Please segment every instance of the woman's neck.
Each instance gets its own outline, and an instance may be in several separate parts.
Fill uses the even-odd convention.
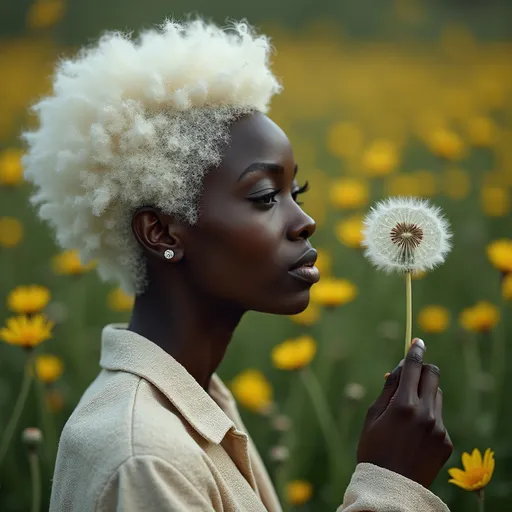
[[[190,289],[181,286],[164,287],[151,283],[145,293],[136,297],[128,329],[141,335],[158,345],[180,363],[197,381],[204,389],[208,390],[210,379],[222,360],[233,333],[243,314],[243,311],[237,311],[217,300],[209,300]]]

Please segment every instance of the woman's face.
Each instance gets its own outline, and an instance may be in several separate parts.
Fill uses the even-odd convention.
[[[319,279],[318,270],[313,265],[317,256],[308,239],[315,231],[315,221],[306,214],[298,203],[300,186],[297,180],[297,167],[289,140],[281,129],[265,115],[256,113],[238,120],[231,128],[231,140],[220,167],[208,173],[205,179],[198,223],[187,230],[184,260],[189,276],[203,293],[241,309],[280,314],[293,314],[301,311],[308,305],[310,286]]]

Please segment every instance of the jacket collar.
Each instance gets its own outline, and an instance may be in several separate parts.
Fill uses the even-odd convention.
[[[176,408],[187,422],[202,436],[209,441],[219,445],[230,428],[236,428],[233,422],[211,396],[228,406],[234,402],[232,395],[215,373],[212,376],[209,390],[212,396],[206,392],[179,362],[157,345],[141,335],[128,330],[126,324],[111,324],[104,327],[102,334],[102,342],[100,366],[107,370],[128,372],[147,380],[162,392]]]

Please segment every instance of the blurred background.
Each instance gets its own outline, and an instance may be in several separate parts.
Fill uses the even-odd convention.
[[[0,511],[29,511],[33,497],[34,459],[41,472],[42,510],[47,509],[59,433],[87,385],[98,373],[101,328],[107,323],[128,321],[132,298],[98,279],[93,269],[81,266],[74,253],[60,253],[47,226],[40,223],[27,201],[31,188],[22,179],[20,131],[33,123],[27,107],[50,90],[52,68],[59,58],[96,39],[104,30],[141,30],[170,17],[182,18],[191,12],[219,22],[244,18],[274,39],[274,70],[284,85],[284,93],[275,99],[270,115],[287,132],[293,144],[302,179],[308,179],[312,188],[304,198],[304,208],[316,218],[318,229],[312,241],[320,250],[319,262],[325,285],[305,313],[291,318],[250,314],[244,319],[218,372],[238,398],[243,418],[262,455],[287,510],[319,511],[334,510],[355,466],[357,442],[366,410],[382,388],[384,372],[391,371],[402,357],[405,308],[403,278],[376,272],[364,258],[360,246],[361,218],[374,201],[391,194],[425,197],[443,208],[454,230],[454,249],[443,266],[427,276],[417,275],[413,283],[414,334],[426,340],[428,361],[441,367],[445,422],[456,448],[446,468],[461,467],[461,453],[492,448],[497,466],[485,492],[487,510],[508,511],[512,509],[512,398],[510,392],[512,325],[512,123],[512,3],[506,0],[320,0],[300,3],[290,0],[249,2],[192,0],[88,0],[2,0],[0,7],[0,325],[14,314],[39,309],[54,322],[53,337],[34,349],[37,356],[35,378],[0,467]],[[28,351],[12,344],[0,343],[0,432],[5,433],[22,385]],[[432,488],[455,511],[476,511],[476,495],[448,483],[449,473],[443,469]],[[39,427],[45,440],[35,450],[21,440],[25,427]],[[327,446],[324,438],[326,414],[337,429],[338,443]],[[17,287],[34,284],[42,286],[24,298]]]

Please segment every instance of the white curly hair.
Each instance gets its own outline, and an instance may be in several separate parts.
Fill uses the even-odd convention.
[[[134,41],[129,33],[109,32],[102,36],[95,46],[82,49],[75,58],[62,60],[57,66],[53,81],[53,94],[40,100],[33,108],[39,119],[39,129],[21,134],[29,147],[23,161],[26,178],[36,186],[30,201],[37,207],[40,217],[54,228],[58,244],[66,249],[78,249],[83,264],[95,259],[100,277],[105,280],[115,280],[127,293],[142,293],[146,284],[145,262],[131,229],[131,217],[137,208],[150,205],[192,224],[198,219],[198,205],[205,173],[220,163],[224,146],[229,140],[229,125],[240,116],[254,111],[267,112],[271,97],[280,91],[281,86],[269,68],[270,42],[266,36],[256,34],[246,22],[235,23],[224,29],[198,19],[181,23],[168,20],[154,29],[145,31]]]

